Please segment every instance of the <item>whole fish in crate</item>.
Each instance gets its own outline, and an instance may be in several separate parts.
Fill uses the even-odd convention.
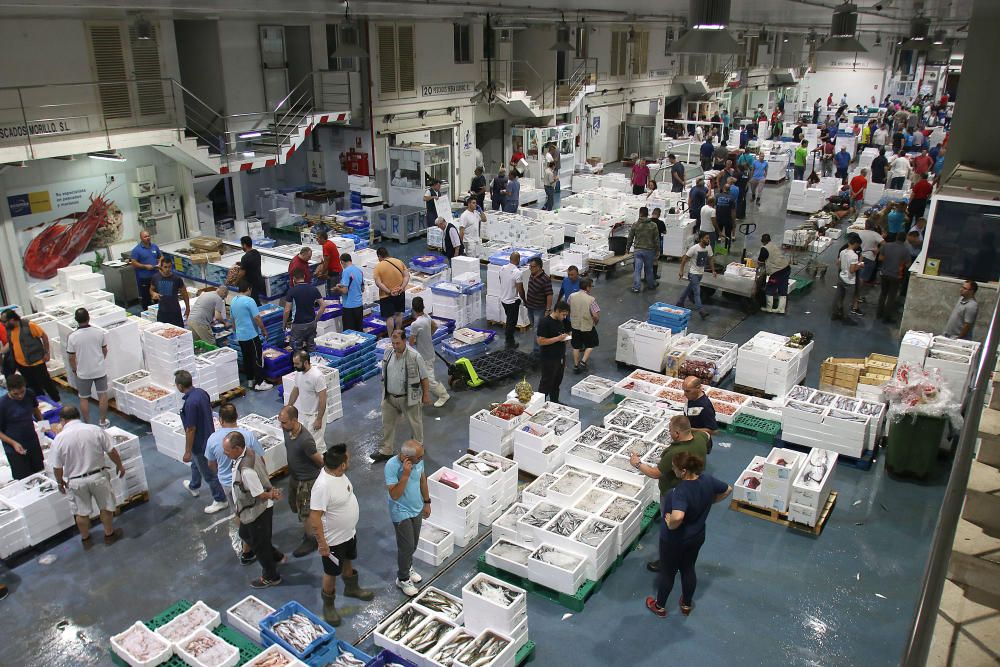
[[[446,634],[454,629],[453,625],[447,623],[440,619],[433,618],[415,632],[414,636],[409,638],[405,645],[418,653],[424,654],[435,646]]]
[[[383,634],[389,639],[395,641],[400,640],[426,618],[426,615],[412,606],[407,606],[400,613],[386,628]]]
[[[476,637],[464,631],[454,636],[434,654],[430,658],[446,667],[452,667],[459,653],[467,647]]]
[[[449,618],[453,620],[457,619],[462,613],[463,609],[461,603],[443,594],[438,590],[434,588],[429,588],[413,602]]]
[[[473,592],[501,607],[507,607],[513,604],[522,594],[519,592],[485,579],[481,579],[473,584],[472,588]]]
[[[524,521],[535,527],[542,527],[554,518],[562,508],[558,506],[550,503],[540,502],[535,508],[524,517]]]
[[[292,614],[289,618],[274,623],[271,628],[272,632],[300,653],[314,641],[329,634],[325,629],[302,614]]]
[[[365,667],[366,663],[365,661],[361,660],[347,650],[341,649],[341,652],[335,661],[324,666],[325,667]]]
[[[606,536],[615,530],[615,526],[611,524],[595,519],[593,519],[584,526],[576,537],[578,541],[589,546],[596,547],[604,540]]]
[[[490,633],[470,645],[463,651],[459,657],[460,662],[471,667],[484,667],[492,662],[507,646],[510,643],[506,640]]]
[[[574,533],[583,523],[588,518],[584,514],[567,510],[559,515],[547,528],[547,530],[561,536],[568,537]]]
[[[547,545],[541,545],[531,556],[531,558],[568,571],[574,571],[580,564],[583,560],[575,555]]]
[[[487,476],[491,475],[497,471],[496,467],[489,464],[471,457],[464,457],[457,461],[457,465],[461,466],[482,476]]]

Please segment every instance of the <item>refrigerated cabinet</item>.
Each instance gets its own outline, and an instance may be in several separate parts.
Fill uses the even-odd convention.
[[[389,202],[394,205],[424,206],[423,196],[431,179],[441,180],[442,184],[441,192],[446,195],[449,191],[448,185],[451,178],[452,167],[451,148],[445,145],[418,144],[402,147],[390,147],[388,152],[390,173]]]

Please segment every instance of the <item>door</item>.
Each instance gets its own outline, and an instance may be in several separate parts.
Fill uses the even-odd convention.
[[[504,158],[505,152],[504,147],[505,129],[503,120],[476,123],[476,140],[477,148],[482,152],[484,172],[488,179],[498,171],[499,167],[506,164]]]
[[[92,65],[96,80],[100,83],[97,94],[103,124],[109,128],[154,125],[168,122],[168,111],[165,101],[165,83],[162,78],[157,25],[151,26],[151,38],[139,40],[135,27],[116,23],[91,23],[87,25]]]
[[[557,83],[560,83],[567,78],[567,61],[568,57],[567,52],[563,51],[557,51],[556,72],[556,77]]]
[[[287,39],[286,46],[289,84],[293,92],[291,96],[291,103],[299,107],[311,106],[313,85],[308,76],[312,70],[312,60],[310,34],[309,26],[287,26],[285,30]]]
[[[266,109],[275,110],[278,104],[288,95],[289,89],[288,63],[285,46],[285,30],[283,26],[259,26],[259,35]]]

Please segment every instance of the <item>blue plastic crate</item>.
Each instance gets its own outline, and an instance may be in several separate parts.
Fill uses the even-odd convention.
[[[274,358],[264,358],[263,369],[266,376],[272,378],[284,375],[291,371],[292,367],[291,352],[271,345],[265,345],[263,350],[276,350],[282,353],[280,357]]]
[[[449,332],[453,331],[456,327],[456,321],[452,319],[432,315],[432,319],[437,323],[439,329],[444,328]]]
[[[43,420],[46,420],[53,424],[59,421],[59,414],[63,406],[60,403],[53,400],[47,396],[42,396],[37,398],[52,405],[53,407],[41,413]]]
[[[302,660],[311,652],[335,637],[336,632],[334,628],[296,601],[290,601],[260,621],[259,625],[261,636],[261,643],[265,648],[273,644],[278,644],[287,650],[298,659]],[[273,632],[272,626],[276,623],[292,616],[294,614],[301,614],[327,631],[327,635],[315,640],[301,652],[297,651],[290,645]]]
[[[394,664],[403,667],[417,667],[413,662],[403,659],[396,654],[388,650],[384,650],[367,663],[365,667],[386,667],[386,665]]]
[[[347,651],[359,659],[367,663],[371,661],[373,657],[366,654],[350,644],[340,639],[334,639],[333,641],[323,645],[310,653],[303,661],[310,667],[323,667],[336,661],[342,651]]]
[[[260,239],[254,239],[252,243],[253,247],[264,248],[273,248],[278,244],[274,239],[266,238],[262,238]]]
[[[364,372],[361,377],[361,381],[365,381],[379,375],[380,371],[378,367],[374,368]]]

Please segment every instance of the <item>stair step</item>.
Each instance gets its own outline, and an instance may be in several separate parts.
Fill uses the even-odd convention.
[[[1000,635],[1000,616],[994,608],[969,600],[960,586],[945,580],[941,603],[934,628],[934,637],[926,665],[930,667],[946,667],[996,664],[995,654],[991,648],[998,645],[997,639]]]
[[[983,410],[979,425],[979,435],[983,438],[1000,439],[1000,410],[990,407]]]
[[[995,468],[1000,468],[1000,440],[993,439],[981,438],[977,456],[977,461]]]
[[[959,520],[949,566],[948,578],[968,591],[971,599],[1000,600],[1000,538],[992,537],[970,521]]]

